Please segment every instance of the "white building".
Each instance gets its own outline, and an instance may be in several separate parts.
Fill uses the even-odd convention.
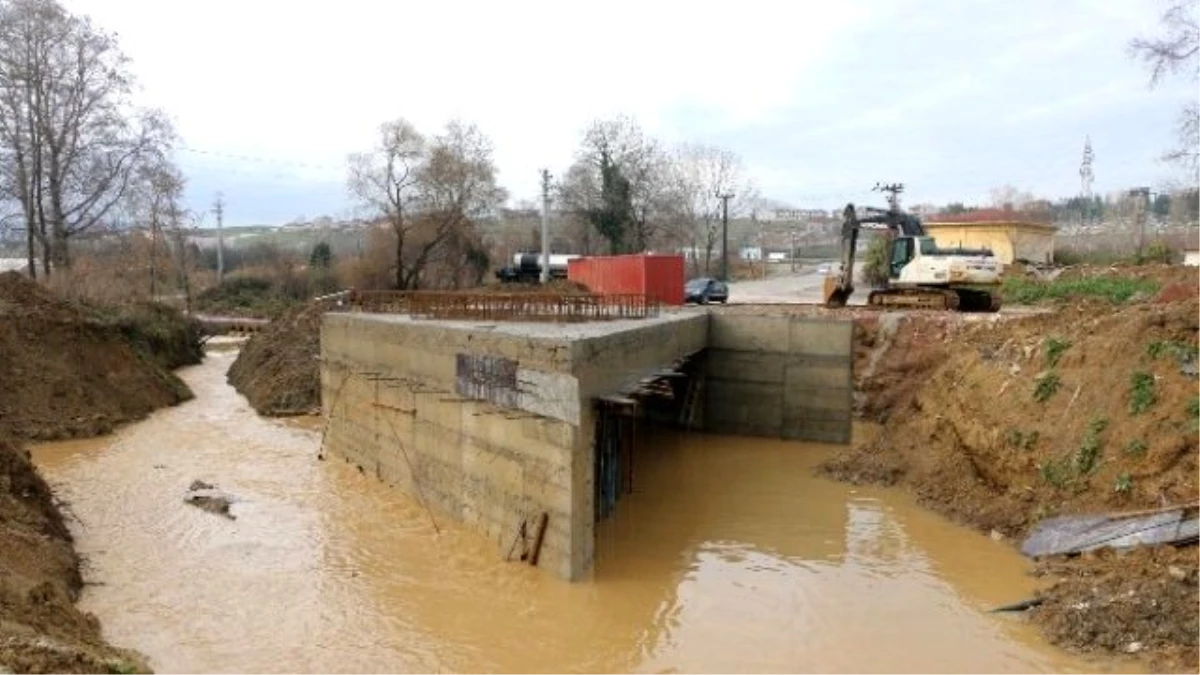
[[[25,258],[0,258],[0,273],[15,271],[24,274],[28,274],[28,260]],[[38,265],[39,261],[35,259],[34,264]]]

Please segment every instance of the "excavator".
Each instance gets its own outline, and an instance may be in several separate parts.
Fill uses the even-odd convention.
[[[868,305],[875,306],[941,309],[966,312],[994,312],[1000,309],[1000,299],[993,289],[1000,283],[1001,265],[989,250],[953,249],[939,248],[932,237],[928,236],[919,218],[900,210],[899,195],[905,187],[901,184],[877,185],[873,190],[889,192],[887,209],[865,207],[861,214],[851,202],[844,209],[840,250],[841,266],[837,273],[826,277],[824,283],[825,306],[832,308],[845,307],[853,291],[853,272],[859,233],[863,230],[889,231],[892,235],[888,258],[888,279],[884,287],[871,290],[868,296]]]

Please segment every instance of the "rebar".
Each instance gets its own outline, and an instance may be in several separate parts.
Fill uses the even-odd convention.
[[[660,304],[656,298],[638,294],[499,293],[464,291],[352,291],[349,302],[356,310],[373,313],[392,313],[407,314],[416,318],[441,319],[468,319],[498,321],[558,322],[579,322],[646,318],[659,315]]]

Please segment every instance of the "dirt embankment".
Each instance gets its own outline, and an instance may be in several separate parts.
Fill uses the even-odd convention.
[[[193,330],[179,320],[168,322],[167,310],[143,307],[112,317],[62,300],[47,289],[15,273],[0,274],[0,384],[0,421],[17,439],[42,440],[101,435],[118,424],[141,419],[154,410],[192,398],[192,393],[168,368],[199,360],[198,339],[192,341],[196,351],[190,352],[181,336]],[[167,351],[167,343],[182,345]]]
[[[81,612],[74,605],[82,586],[78,560],[72,545],[72,539],[48,486],[36,472],[24,452],[12,441],[0,438],[0,672],[150,672],[141,655],[108,645],[102,637],[99,623],[93,615]]]
[[[822,468],[829,475],[847,481],[906,485],[928,505],[964,523],[1018,540],[1042,519],[1054,515],[1133,510],[1196,501],[1199,435],[1197,393],[1197,306],[1194,273],[1157,270],[1162,290],[1134,304],[1078,299],[1058,304],[1054,313],[1019,317],[970,317],[920,312],[859,318],[856,333],[857,410],[864,419],[878,424],[871,433]],[[1197,669],[1197,553],[1191,548],[1090,555],[1042,562],[1038,572],[1056,579],[1043,604],[1030,614],[1052,640],[1072,648],[1142,653],[1159,669]],[[1189,281],[1191,290],[1183,300],[1177,297]]]
[[[319,368],[321,315],[330,308],[326,303],[310,303],[303,306],[289,310],[266,326],[247,341],[228,371],[227,378],[230,384],[245,397],[259,414],[275,416],[305,414],[320,410],[320,381]]]
[[[117,424],[140,419],[156,409],[190,398],[193,394],[169,369],[199,360],[201,356],[198,328],[173,310],[149,304],[105,313],[67,302],[45,288],[17,274],[0,274],[0,559],[0,672],[149,672],[144,659],[133,652],[112,647],[104,641],[96,617],[78,610],[74,604],[83,585],[71,536],[48,486],[34,469],[18,442],[98,435],[109,431]]]

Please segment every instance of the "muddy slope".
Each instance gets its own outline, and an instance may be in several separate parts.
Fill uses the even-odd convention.
[[[0,672],[149,672],[143,658],[136,653],[109,646],[101,636],[100,625],[94,616],[78,611],[74,604],[82,585],[78,559],[72,546],[72,540],[48,487],[29,462],[25,453],[11,440],[0,438]]]
[[[319,368],[321,315],[330,308],[324,303],[310,303],[287,311],[253,336],[243,347],[228,372],[228,382],[245,397],[259,414],[275,416],[304,414],[320,410],[320,381]]]
[[[1197,494],[1196,364],[1198,319],[1194,301],[1135,305],[1108,311],[1083,308],[1021,319],[965,324],[949,332],[933,323],[922,328],[930,346],[885,356],[894,387],[868,381],[864,392],[871,398],[873,385],[884,389],[866,407],[885,422],[876,442],[859,444],[827,465],[827,470],[844,479],[908,483],[928,502],[972,525],[1010,535],[1023,534],[1035,521],[1052,514],[1144,508],[1193,501]]]
[[[200,360],[199,330],[175,311],[150,304],[102,313],[66,301],[17,273],[0,274],[0,487],[0,672],[149,672],[144,659],[133,652],[116,648],[104,642],[97,618],[74,607],[82,585],[80,565],[59,506],[17,442],[88,436],[106,433],[118,424],[139,419],[156,409],[188,399],[193,393],[168,369]]]
[[[109,431],[118,424],[141,419],[156,409],[178,403],[193,396],[181,380],[164,366],[171,357],[157,358],[155,337],[145,336],[142,349],[129,336],[145,335],[146,318],[136,315],[115,319],[64,301],[50,291],[16,273],[0,274],[0,383],[0,419],[13,436],[20,439],[42,440],[99,435]]]
[[[1176,301],[1167,293],[1137,305],[1074,301],[1047,315],[977,320],[913,313],[901,319],[864,319],[856,332],[856,380],[860,415],[878,425],[821,469],[842,481],[907,485],[927,505],[971,526],[1007,536],[1015,543],[1040,520],[1053,515],[1153,508],[1196,500],[1200,440],[1197,403],[1197,306],[1193,290],[1190,298]],[[1161,669],[1195,671],[1198,606],[1195,547],[1161,552],[1138,551],[1113,562],[1103,555],[1047,562],[1040,569],[1057,581],[1032,617],[1054,641],[1075,649],[1140,653]]]

